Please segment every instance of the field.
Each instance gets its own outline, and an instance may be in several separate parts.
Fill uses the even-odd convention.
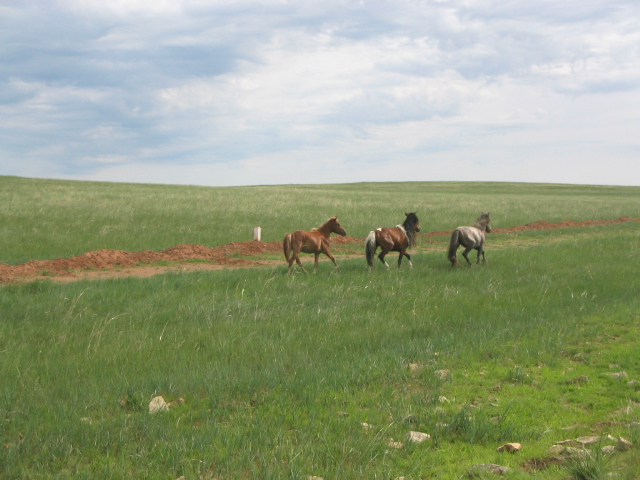
[[[266,248],[249,256],[228,248],[222,258],[156,261],[146,266],[109,266],[120,277],[99,279],[102,269],[64,274],[39,271],[37,279],[13,279],[0,286],[0,416],[0,478],[294,479],[422,479],[495,478],[488,465],[508,466],[505,479],[640,479],[640,350],[640,276],[640,188],[521,184],[410,183],[224,188],[185,187],[51,181],[0,177],[1,262],[9,270],[32,260],[49,261],[109,249],[125,252],[162,251],[181,245],[217,247],[252,239],[253,226],[262,226],[265,245],[280,241],[287,231],[316,226],[336,214],[354,241],[333,245],[341,269],[324,261],[316,275],[288,274],[280,251]],[[406,210],[419,213],[423,234],[412,253],[414,268],[366,268],[361,240],[372,228],[400,224]],[[449,230],[472,222],[482,212],[491,211],[495,232],[487,236],[487,265],[452,269],[445,256]],[[149,414],[149,402],[158,395],[171,403],[167,411]],[[553,229],[513,228],[538,222],[558,223]],[[496,450],[510,441],[523,447],[512,454]],[[164,273],[141,279],[135,272],[148,267]],[[420,443],[411,442],[409,432],[423,432],[431,437]]]

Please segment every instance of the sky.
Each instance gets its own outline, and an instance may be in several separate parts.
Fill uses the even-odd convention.
[[[529,182],[640,186],[640,2],[636,0],[396,0],[385,1],[287,0],[0,0],[0,174],[40,178],[216,186],[408,181],[446,181]]]

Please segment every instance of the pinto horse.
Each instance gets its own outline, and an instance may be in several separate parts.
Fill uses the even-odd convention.
[[[448,255],[449,260],[452,264],[452,268],[460,264],[457,259],[456,252],[460,246],[466,247],[462,254],[470,267],[472,264],[468,257],[468,253],[473,249],[477,250],[477,263],[479,263],[481,254],[483,263],[486,262],[484,250],[485,238],[485,233],[490,233],[492,229],[490,224],[491,220],[489,213],[482,213],[473,226],[462,226],[455,229],[452,233],[449,246]]]
[[[288,273],[291,273],[294,261],[298,264],[303,271],[307,273],[300,260],[298,255],[300,252],[307,253],[313,253],[315,256],[315,262],[314,273],[316,273],[318,266],[319,255],[322,253],[332,260],[336,268],[338,268],[336,261],[329,250],[329,238],[331,233],[335,233],[343,236],[347,235],[345,230],[339,222],[337,217],[332,217],[320,227],[314,228],[310,231],[305,231],[301,230],[286,234],[283,243],[283,249],[286,260],[288,263]]]
[[[402,225],[399,225],[394,228],[386,228],[382,227],[370,232],[365,241],[365,252],[368,265],[373,268],[374,260],[374,256],[378,247],[382,248],[378,258],[388,269],[389,265],[385,260],[385,256],[391,251],[395,251],[399,252],[398,267],[400,267],[403,256],[407,257],[410,267],[412,267],[411,257],[406,252],[407,248],[415,246],[416,242],[415,233],[420,231],[419,219],[415,213],[405,213],[406,218]]]

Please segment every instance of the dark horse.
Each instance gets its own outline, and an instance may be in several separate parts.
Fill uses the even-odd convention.
[[[381,247],[381,253],[377,256],[386,267],[390,267],[385,260],[385,256],[391,251],[395,251],[399,252],[398,267],[400,267],[403,256],[407,257],[410,266],[412,266],[410,255],[406,253],[407,248],[415,246],[416,242],[415,233],[420,231],[419,219],[415,213],[405,213],[406,218],[402,225],[399,225],[394,228],[379,228],[370,232],[365,242],[365,251],[367,262],[371,268],[374,263],[374,256],[378,247]]]
[[[295,261],[306,274],[306,271],[301,262],[298,255],[301,252],[315,254],[315,262],[314,273],[317,272],[319,256],[322,253],[332,260],[336,268],[338,268],[336,261],[329,250],[329,238],[331,233],[335,233],[346,237],[346,232],[339,222],[337,217],[332,217],[320,227],[314,228],[310,231],[305,231],[301,230],[286,234],[283,243],[283,249],[285,257],[288,263],[288,271],[290,274]]]
[[[486,262],[484,250],[485,238],[485,233],[491,233],[491,219],[489,213],[482,213],[475,223],[473,227],[465,226],[458,227],[454,230],[451,236],[448,253],[448,257],[451,262],[453,267],[460,264],[457,259],[456,253],[459,246],[465,247],[463,255],[470,267],[472,264],[468,257],[468,253],[473,249],[477,250],[477,263],[480,263],[480,255],[482,255],[483,263]]]

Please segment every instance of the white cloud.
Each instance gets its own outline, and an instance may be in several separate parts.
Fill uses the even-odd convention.
[[[0,80],[0,174],[104,180],[224,185],[262,183],[301,183],[372,180],[494,180],[640,184],[624,172],[637,163],[640,87],[640,13],[632,0],[588,0],[580,2],[505,0],[486,2],[467,0],[377,2],[199,1],[99,1],[16,2],[0,7],[3,18],[12,18],[0,34],[0,52],[6,77]],[[603,175],[599,164],[615,165]]]
[[[113,16],[123,18],[136,14],[152,17],[159,15],[175,15],[182,11],[182,2],[173,0],[58,0],[55,2],[61,9],[66,9],[78,15],[85,15],[89,17],[100,16]]]

